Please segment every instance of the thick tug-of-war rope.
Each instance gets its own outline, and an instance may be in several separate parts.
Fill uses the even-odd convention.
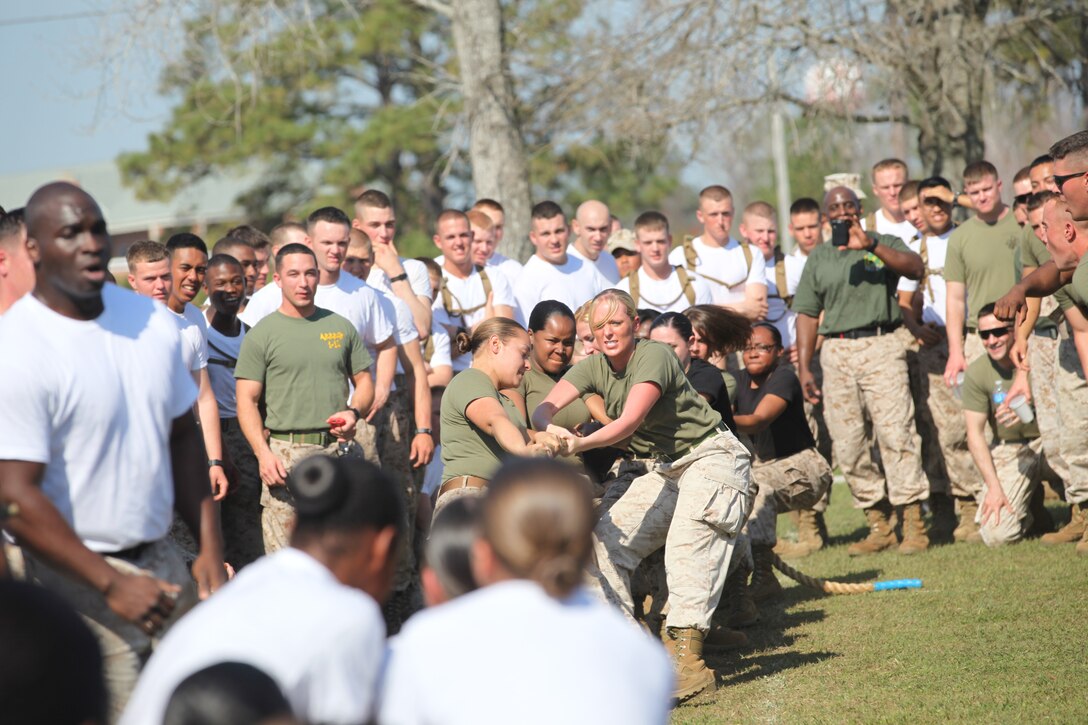
[[[851,594],[900,589],[916,589],[922,587],[922,581],[918,579],[905,579],[856,583],[841,582],[810,576],[799,571],[784,562],[779,555],[772,552],[774,566],[785,575],[801,584],[824,592],[828,594]]]

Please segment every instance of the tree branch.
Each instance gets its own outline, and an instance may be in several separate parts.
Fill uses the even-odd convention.
[[[441,0],[411,0],[417,5],[427,10],[431,11],[448,18],[452,17],[453,13],[453,9],[450,4]]]

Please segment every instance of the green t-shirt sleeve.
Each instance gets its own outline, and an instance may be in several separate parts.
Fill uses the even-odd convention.
[[[1059,307],[1064,311],[1076,306],[1072,298],[1067,291],[1066,287],[1064,286],[1056,291],[1053,296]]]
[[[349,352],[349,368],[352,372],[352,376],[369,368],[373,361],[365,345],[353,326],[349,324],[348,329],[349,344],[347,348]]]
[[[1020,254],[1022,266],[1027,267],[1039,267],[1042,263],[1036,255],[1036,249],[1034,244],[1032,243],[1035,238],[1034,232],[1026,225],[1021,237],[1020,248]]]
[[[992,383],[985,374],[988,363],[987,359],[981,358],[967,368],[961,395],[964,409],[988,415],[990,411],[990,394],[992,390]]]
[[[1081,307],[1088,306],[1088,266],[1083,261],[1076,269],[1070,283],[1065,288],[1068,294],[1074,303]]]
[[[674,352],[664,344],[651,341],[642,341],[637,344],[641,349],[639,362],[631,372],[630,382],[632,387],[637,384],[647,382],[652,383],[662,390],[670,389],[675,382],[677,372],[683,374]]]
[[[901,238],[890,235],[883,234],[878,236],[879,243],[900,252],[910,253],[915,254]]]
[[[234,373],[236,379],[250,380],[264,383],[267,363],[266,346],[266,337],[258,325],[249,331],[243,339]]]
[[[961,228],[956,230],[950,235],[946,255],[944,270],[944,275],[946,282],[952,282],[965,283],[965,269],[963,257],[963,240],[961,232]]]
[[[795,312],[813,317],[818,317],[823,307],[822,297],[817,286],[817,268],[820,258],[814,250],[803,270],[797,289],[792,302],[791,309]]]
[[[599,375],[599,367],[603,362],[597,358],[603,358],[603,354],[599,353],[585,358],[574,365],[564,374],[563,379],[575,387],[578,392],[579,396],[595,392],[602,392],[597,382]]]
[[[463,417],[467,419],[466,410],[471,403],[478,399],[487,397],[499,400],[498,392],[491,386],[486,376],[471,368],[458,374],[447,389],[443,396],[449,396],[454,409]]]

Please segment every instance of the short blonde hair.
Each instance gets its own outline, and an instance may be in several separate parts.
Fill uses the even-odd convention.
[[[467,213],[467,217],[471,226],[479,228],[485,231],[491,231],[494,227],[494,223],[490,217],[485,213],[474,208]]]
[[[592,329],[600,329],[619,310],[623,309],[631,320],[637,320],[637,309],[633,299],[628,293],[617,289],[606,289],[592,299],[587,319]],[[599,307],[602,303],[607,303],[605,322],[598,324],[593,322]]]

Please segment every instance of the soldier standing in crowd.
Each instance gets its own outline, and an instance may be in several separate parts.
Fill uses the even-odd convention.
[[[823,398],[836,458],[857,505],[865,510],[870,536],[847,549],[852,555],[874,553],[896,546],[892,507],[902,507],[903,537],[898,549],[902,554],[923,551],[930,545],[922,519],[921,503],[929,497],[922,471],[904,348],[895,332],[901,322],[901,312],[893,294],[900,275],[919,280],[925,270],[921,259],[898,238],[861,231],[859,220],[861,209],[855,192],[841,185],[828,191],[823,205],[833,227],[842,230],[832,238],[835,243],[818,246],[810,255],[792,304],[797,316],[799,378],[807,400],[814,403]],[[886,468],[886,480],[872,461],[865,428],[864,411],[868,411]],[[817,387],[810,367],[818,333],[825,337],[821,352],[825,384]]]
[[[27,577],[56,592],[83,615],[102,645],[113,716],[119,715],[158,636],[195,602],[194,578],[201,597],[207,596],[225,581],[219,520],[211,494],[202,441],[192,410],[198,390],[181,356],[179,334],[169,311],[107,282],[111,242],[100,207],[85,191],[65,182],[38,188],[25,208],[28,239],[41,254],[35,293],[25,296],[0,319],[0,348],[22,352],[0,356],[0,375],[6,390],[0,398],[0,503],[17,505],[20,513],[3,524],[24,549]],[[175,508],[200,545],[190,574],[176,548],[166,540]]]
[[[567,250],[571,256],[593,263],[610,284],[614,285],[620,281],[620,274],[614,257],[605,250],[611,231],[611,215],[607,206],[602,202],[595,200],[588,200],[579,205],[571,224],[574,240]]]
[[[5,213],[0,211],[0,317],[4,314],[16,301],[33,289],[35,280],[35,265],[39,252],[36,244],[29,243],[21,209]]]
[[[525,264],[519,277],[514,284],[516,299],[523,314],[531,312],[538,302],[549,298],[562,302],[574,310],[611,284],[592,263],[568,253],[569,230],[561,207],[554,202],[545,201],[534,205],[531,215],[530,240],[537,251]]]
[[[730,236],[734,212],[734,204],[731,192],[723,186],[714,185],[705,188],[700,192],[696,216],[702,227],[702,233],[693,239],[684,239],[682,244],[670,253],[668,261],[675,266],[684,266],[689,272],[705,280],[710,285],[714,303],[727,306],[753,320],[763,319],[768,314],[763,260],[760,255],[754,255],[746,242],[740,242]]]
[[[945,276],[947,293],[946,326],[950,354],[944,377],[949,388],[955,386],[959,373],[964,372],[969,363],[984,353],[975,329],[978,310],[984,305],[993,302],[1017,282],[1017,253],[1019,246],[1020,228],[1010,210],[1001,199],[1002,183],[994,166],[985,160],[968,164],[963,173],[964,187],[977,215],[960,225],[950,237],[945,265]],[[968,313],[964,318],[965,303]]]
[[[672,239],[667,218],[658,211],[646,211],[635,220],[634,230],[640,266],[619,282],[617,288],[630,294],[637,307],[652,309],[658,312],[681,312],[695,304],[711,304],[712,296],[709,285],[701,278],[687,271],[684,267],[672,265],[669,260]]]
[[[926,267],[921,281],[900,279],[898,287],[899,302],[905,325],[916,343],[915,363],[910,369],[916,409],[916,420],[922,441],[923,462],[932,493],[954,497],[960,514],[959,525],[952,534],[956,541],[971,541],[977,539],[976,498],[981,483],[967,446],[967,435],[960,403],[956,396],[961,386],[954,390],[943,383],[943,376],[947,365],[948,351],[945,317],[947,308],[944,272],[949,239],[955,227],[951,216],[954,194],[949,183],[941,177],[932,177],[918,183],[919,205],[926,230],[908,243],[909,248],[921,257]]]
[[[316,452],[361,456],[353,440],[355,426],[363,419],[373,403],[373,383],[369,368],[372,361],[353,323],[337,314],[316,306],[315,296],[319,281],[318,263],[312,249],[289,243],[276,254],[274,282],[281,288],[282,302],[278,310],[265,317],[245,335],[235,371],[239,424],[257,458],[263,486],[261,495],[263,536],[266,554],[286,547],[294,515],[294,500],[284,485],[289,471],[303,458]],[[263,417],[258,406],[263,396],[266,413]],[[353,384],[350,402],[346,405]]]

